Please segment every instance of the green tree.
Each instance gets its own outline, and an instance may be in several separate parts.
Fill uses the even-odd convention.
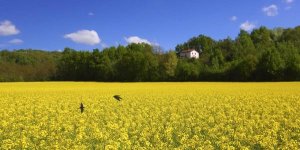
[[[199,52],[202,53],[210,53],[213,48],[215,44],[215,41],[211,38],[207,36],[203,35],[199,35],[198,37],[194,37],[189,40],[185,43],[181,45],[176,46],[176,52],[181,52],[179,51],[190,49],[194,49]]]
[[[230,37],[227,38],[223,40],[220,40],[217,44],[215,48],[217,48],[221,50],[222,54],[223,55],[225,60],[223,61],[232,61],[237,58],[236,53],[237,53],[237,49],[235,43],[234,39],[233,41]]]
[[[260,68],[259,67],[260,78],[262,78],[264,80],[282,80],[283,78],[285,66],[285,64],[284,60],[280,57],[280,53],[275,49],[270,49],[266,51],[265,51],[262,56],[259,64]]]
[[[272,31],[263,26],[259,28],[252,31],[251,36],[253,42],[257,47],[262,46],[270,46],[270,43],[271,45],[273,41],[272,38]]]
[[[255,79],[254,75],[257,68],[258,62],[259,62],[258,58],[254,55],[249,55],[244,58],[244,59],[237,61],[233,63],[233,67],[230,71],[228,77],[230,80],[237,81],[244,81],[255,80]]]
[[[236,53],[238,54],[236,54],[237,56],[235,57],[241,58],[246,56],[250,54],[255,55],[256,50],[255,47],[255,46],[250,36],[247,31],[241,30],[236,40],[236,45],[237,49],[238,49]]]
[[[219,67],[223,67],[221,66],[225,63],[223,55],[220,49],[216,48],[218,49],[214,49],[212,54],[211,55],[210,59],[211,65],[212,68],[216,70],[219,69],[221,68]]]
[[[179,61],[177,65],[176,72],[176,74],[177,80],[182,81],[197,81],[199,79],[200,73],[200,68],[197,64],[197,61],[193,60],[182,59],[180,60]]]
[[[161,75],[164,80],[170,80],[174,79],[175,75],[176,67],[177,67],[178,59],[175,52],[169,51],[171,52],[167,52],[169,53],[163,55],[162,62],[161,61],[162,65],[162,73]]]
[[[299,80],[300,74],[300,58],[299,60],[300,54],[297,49],[292,42],[282,42],[277,44],[277,48],[280,54],[286,65],[285,70],[285,75],[284,75],[286,80]]]
[[[157,80],[158,78],[158,60],[153,53],[152,48],[150,45],[146,44],[131,44],[126,47],[127,53],[123,55],[121,59],[117,62],[116,67],[117,65],[118,78],[122,81],[146,81]]]

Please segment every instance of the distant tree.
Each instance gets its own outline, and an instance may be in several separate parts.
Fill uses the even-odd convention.
[[[271,31],[273,33],[271,34],[272,36],[273,41],[276,41],[277,42],[281,37],[284,31],[284,29],[282,28],[276,28]]]
[[[287,80],[299,80],[300,78],[300,54],[295,46],[292,42],[282,42],[277,44],[277,48],[280,54],[286,65],[285,69],[285,73],[284,78]]]
[[[126,47],[127,51],[117,63],[117,67],[118,77],[121,81],[146,81],[157,80],[158,72],[158,59],[154,56],[151,45],[145,44],[131,44]]]
[[[111,60],[108,56],[108,55],[103,54],[102,56],[101,54],[100,61],[97,65],[97,76],[96,80],[101,81],[113,81],[115,76],[114,71],[114,70]]]
[[[235,62],[235,63],[233,67],[230,71],[228,77],[228,79],[235,81],[245,81],[254,80],[256,79],[254,76],[259,61],[257,57],[253,55],[248,55],[243,59]]]
[[[290,42],[294,43],[295,47],[298,48],[299,52],[300,50],[300,26],[295,27],[294,29],[290,28],[285,30],[284,31],[282,34],[281,39],[280,37],[280,42]]]
[[[285,66],[285,64],[284,60],[280,57],[280,53],[275,49],[268,49],[268,50],[264,52],[259,63],[259,72],[260,78],[262,78],[264,80],[282,80],[283,78]]]
[[[259,28],[252,31],[251,36],[252,40],[255,45],[264,45],[268,46],[271,42],[272,44],[272,31],[263,26]]]
[[[144,44],[130,44],[126,46],[109,47],[102,50],[96,49],[92,51],[85,50],[79,51],[69,48],[65,48],[63,52],[45,51],[28,49],[12,50],[14,51],[4,50],[0,51],[0,81],[47,81],[51,80],[74,81],[200,81],[279,81],[290,80],[288,81],[300,80],[300,26],[286,29],[282,28],[269,29],[265,27],[254,29],[250,34],[242,29],[235,40],[228,38],[217,41],[205,35],[201,35],[191,38],[186,42],[177,45],[175,51],[164,52],[159,46]],[[179,52],[188,49],[196,49],[200,54],[199,59],[186,59],[178,57]]]
[[[225,39],[218,42],[215,48],[219,48],[221,50],[222,54],[223,55],[225,60],[223,61],[233,61],[237,56],[236,57],[237,49],[235,43],[235,41],[233,40],[229,37]]]
[[[177,65],[176,72],[176,74],[177,80],[182,81],[197,81],[200,75],[200,67],[198,67],[197,62],[198,61],[192,60],[183,59],[179,60],[179,61]]]
[[[20,49],[22,50],[6,51],[8,50],[0,51],[0,75],[1,81],[45,81],[52,80],[55,78],[56,74],[56,65],[58,60],[60,56],[60,54],[56,52],[50,52],[37,50],[27,49]]]
[[[250,36],[247,31],[241,30],[236,40],[236,46],[238,50],[236,55],[238,55],[235,57],[241,58],[246,56],[250,54],[255,55],[256,51],[255,46]]]
[[[218,69],[225,63],[223,55],[220,49],[216,48],[218,49],[214,49],[210,57],[211,67],[216,70],[217,69]]]
[[[162,71],[161,78],[163,78],[165,80],[173,80],[175,76],[176,66],[177,68],[178,59],[175,52],[170,51],[170,52],[167,53],[162,56]]]
[[[78,67],[76,63],[77,60],[75,60],[76,54],[75,50],[74,50],[70,48],[65,48],[63,52],[62,51],[62,56],[58,64],[57,65],[58,70],[57,71],[57,76],[59,80],[67,80],[72,81],[76,80],[76,72]]]
[[[189,40],[185,43],[181,45],[176,46],[176,52],[181,52],[179,51],[190,49],[194,49],[199,52],[202,53],[210,53],[213,48],[215,44],[215,41],[211,38],[207,36],[203,35],[199,35],[198,37],[194,37]]]

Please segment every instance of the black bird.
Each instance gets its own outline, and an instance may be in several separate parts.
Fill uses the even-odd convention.
[[[85,107],[84,107],[83,103],[81,103],[79,108],[81,111],[82,114],[83,112]]]
[[[112,96],[117,100],[120,101],[122,98],[121,99],[120,95],[116,95]]]

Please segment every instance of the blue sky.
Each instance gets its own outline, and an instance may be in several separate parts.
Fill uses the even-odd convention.
[[[129,43],[136,43],[143,42],[161,46],[164,50],[174,49],[177,44],[185,42],[190,38],[202,34],[209,36],[217,40],[225,38],[229,36],[235,39],[241,28],[249,31],[262,25],[270,28],[279,27],[294,27],[300,25],[300,5],[298,0],[232,0],[228,1],[216,0],[111,0],[51,0],[47,1],[43,0],[0,0],[0,49],[14,49],[27,48],[49,50],[60,50],[69,47],[80,50],[91,50],[95,48],[101,49],[108,46],[125,45]]]

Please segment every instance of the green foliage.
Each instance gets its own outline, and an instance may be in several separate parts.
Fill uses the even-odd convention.
[[[174,79],[177,66],[178,62],[178,57],[177,59],[176,53],[171,51],[171,52],[168,53],[161,56],[161,62],[160,62],[162,67],[161,68],[161,73],[163,80],[170,80]]]
[[[52,80],[55,78],[56,74],[57,67],[56,64],[58,63],[59,57],[62,55],[58,52],[47,52],[38,50],[34,50],[28,49],[30,50],[25,50],[9,51],[5,50],[0,52],[0,82],[7,81],[41,81]]]
[[[232,63],[232,68],[229,72],[228,79],[234,81],[250,81],[255,79],[254,74],[256,70],[258,62],[258,58],[253,55],[248,55],[248,56],[241,60],[236,61]]]
[[[259,66],[260,66],[259,70],[261,74],[261,77],[266,80],[268,79],[275,80],[282,80],[285,67],[285,61],[281,58],[280,53],[275,49],[271,49],[273,50],[267,50],[267,51],[263,53]]]
[[[182,81],[194,81],[198,80],[200,73],[200,69],[199,65],[198,65],[196,60],[182,60],[181,62],[180,60],[177,66],[176,73],[177,80]]]
[[[298,51],[298,50],[294,44],[290,42],[282,42],[278,44],[277,47],[278,50],[281,55],[281,56],[284,61],[286,66],[285,67],[284,77],[288,80],[299,80],[300,78],[299,73],[300,75],[300,54]]]
[[[110,47],[102,50],[96,49],[92,51],[79,51],[69,48],[65,48],[63,52],[49,52],[37,50],[20,50],[12,51],[4,50],[0,52],[0,81],[47,81],[52,80],[75,81],[289,81],[300,80],[300,25],[299,27],[286,29],[278,28],[271,30],[265,27],[261,27],[252,31],[251,33],[241,30],[236,39],[227,38],[222,40],[217,41],[205,35],[200,35],[192,38],[182,44],[177,45],[175,51],[163,52],[159,46],[153,46],[146,44],[130,44],[126,46]],[[195,59],[179,58],[178,55],[181,50],[194,49],[200,53],[200,59]]]
[[[253,43],[257,46],[261,45],[262,46],[270,46],[272,43],[273,42],[272,37],[272,31],[267,29],[266,27],[260,27],[259,29],[255,29],[251,34],[251,36]]]
[[[210,54],[213,49],[214,45],[215,45],[215,41],[211,38],[204,35],[199,35],[198,37],[194,37],[192,38],[187,42],[183,44],[177,45],[176,47],[176,51],[179,52],[183,50],[190,49],[194,49],[199,52],[201,53],[203,52],[205,54]]]
[[[236,58],[242,58],[248,56],[246,55],[254,54],[256,53],[256,49],[254,44],[250,36],[247,31],[241,30],[239,35],[238,36],[236,40],[236,46],[238,50],[236,53]]]

